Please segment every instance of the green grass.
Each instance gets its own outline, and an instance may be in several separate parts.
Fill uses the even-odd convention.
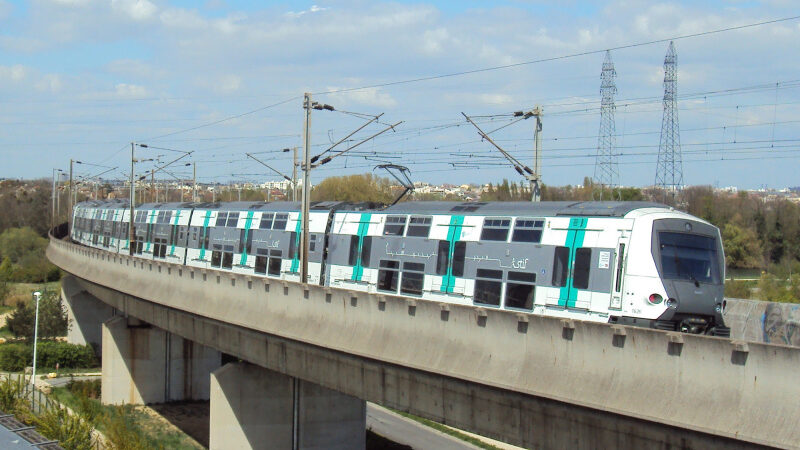
[[[465,434],[446,426],[421,417],[416,416],[408,413],[396,410],[391,410],[400,415],[425,425],[436,430],[464,441],[483,449],[492,450],[502,450],[497,447],[487,443],[481,440]]]
[[[31,302],[33,297],[33,292],[38,291],[42,292],[49,291],[60,291],[60,281],[53,281],[55,282],[39,283],[9,283],[10,289],[9,296],[5,299],[3,307],[7,307],[13,310],[15,305],[20,302]]]
[[[125,435],[142,444],[142,447],[130,447],[132,448],[177,449],[186,450],[203,449],[185,433],[176,430],[157,418],[143,411],[141,407],[128,405],[122,406],[102,405],[98,399],[89,399],[78,397],[65,387],[53,388],[53,395],[58,401],[76,411],[89,410],[95,415],[94,426],[108,438],[112,438],[115,434],[120,436],[119,427],[127,428]]]

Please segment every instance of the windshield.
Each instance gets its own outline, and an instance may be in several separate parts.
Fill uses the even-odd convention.
[[[714,238],[692,234],[671,232],[659,232],[658,234],[661,257],[662,274],[665,279],[672,279],[719,284],[719,265],[716,242]]]

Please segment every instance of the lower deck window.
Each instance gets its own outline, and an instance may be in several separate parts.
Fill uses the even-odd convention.
[[[508,272],[507,277],[505,304],[506,308],[513,308],[533,310],[536,275],[535,273],[513,272]]]
[[[254,272],[260,274],[266,274],[268,257],[263,255],[258,255],[255,259],[255,263]]]
[[[404,262],[403,266],[401,286],[401,293],[416,295],[421,295],[422,293],[424,281],[424,264],[420,263]]]
[[[269,259],[268,264],[268,274],[270,275],[279,276],[281,272],[281,264],[282,250],[271,250]]]
[[[233,245],[226,245],[222,257],[222,268],[230,269],[232,268],[233,254]]]
[[[377,290],[397,292],[399,275],[399,261],[384,260],[380,260],[380,267],[378,275],[378,281]]]
[[[476,303],[495,306],[499,306],[502,293],[502,271],[498,270],[478,269],[476,277],[473,301]]]
[[[221,247],[220,245],[214,245],[214,249],[212,250],[211,263],[210,265],[213,267],[220,267],[221,265],[222,254]]]

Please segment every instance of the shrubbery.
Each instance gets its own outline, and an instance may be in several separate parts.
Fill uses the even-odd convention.
[[[45,250],[48,244],[48,240],[36,233],[33,229],[27,227],[23,228],[10,228],[0,233],[0,280],[12,282],[19,282],[36,283],[59,280],[60,270],[46,259]]]
[[[88,345],[78,345],[56,341],[52,342],[40,342],[37,347],[37,367],[54,368],[57,363],[60,368],[89,368],[98,366],[98,362],[92,347]],[[32,364],[33,348],[31,344],[16,343],[0,344],[0,370],[7,371],[20,371]]]
[[[62,304],[59,293],[54,291],[44,293],[39,303],[39,320],[38,337],[45,339],[66,335],[68,328],[68,320],[67,313]],[[16,309],[12,314],[7,321],[8,328],[15,336],[25,338],[31,340],[34,336],[35,308],[35,302],[28,303],[18,303]]]

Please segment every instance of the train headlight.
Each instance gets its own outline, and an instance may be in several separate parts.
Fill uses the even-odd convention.
[[[672,309],[677,309],[678,305],[678,300],[673,298],[669,298],[666,303],[666,306]]]
[[[657,305],[661,303],[663,299],[662,296],[656,293],[652,293],[648,298],[648,302],[653,305]]]
[[[721,303],[716,303],[715,306],[715,310],[717,313],[721,313],[723,308]]]

